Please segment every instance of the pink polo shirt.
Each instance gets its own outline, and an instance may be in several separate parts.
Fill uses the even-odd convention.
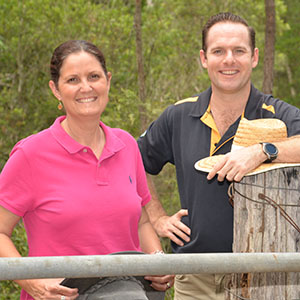
[[[51,127],[18,142],[12,151],[10,157],[2,171],[0,178],[0,205],[17,215],[23,217],[28,238],[29,256],[84,255],[96,255],[129,250],[140,250],[138,234],[138,224],[141,214],[141,207],[150,201],[150,194],[148,189],[143,165],[135,139],[126,132],[120,129],[113,129],[100,122],[106,136],[106,142],[101,158],[97,159],[89,147],[83,146],[71,138],[63,129],[60,123],[66,117],[59,117]]]

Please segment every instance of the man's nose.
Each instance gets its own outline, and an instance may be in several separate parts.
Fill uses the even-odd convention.
[[[229,51],[227,51],[224,58],[224,62],[229,63],[231,63],[235,61],[235,58],[233,53],[230,49]]]

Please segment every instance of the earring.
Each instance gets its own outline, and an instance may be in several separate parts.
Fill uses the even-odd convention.
[[[63,105],[61,101],[59,101],[59,105],[58,103],[57,107],[60,111],[61,110],[63,109]]]

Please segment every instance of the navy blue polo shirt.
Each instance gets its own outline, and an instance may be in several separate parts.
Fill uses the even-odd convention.
[[[240,119],[233,123],[217,143],[211,143],[215,138],[214,128],[206,120],[206,116],[209,112],[209,105],[211,93],[211,87],[197,96],[177,102],[177,104],[169,106],[138,140],[139,147],[141,152],[146,172],[154,175],[159,173],[163,167],[168,162],[175,165],[181,204],[182,208],[188,209],[189,215],[181,219],[191,230],[191,240],[182,247],[172,243],[172,248],[175,253],[196,253],[231,252],[233,239],[233,209],[229,201],[227,193],[230,181],[218,182],[216,177],[209,181],[206,179],[207,173],[197,171],[194,167],[195,162],[205,157],[212,155],[224,154],[230,151],[233,139],[237,129]],[[274,118],[281,119],[287,126],[289,136],[300,134],[300,113],[299,109],[269,95],[265,95],[252,86],[244,114],[247,119]]]

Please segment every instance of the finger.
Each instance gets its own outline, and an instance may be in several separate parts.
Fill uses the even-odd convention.
[[[184,232],[188,235],[190,235],[190,228],[184,224],[181,220],[183,216],[187,216],[188,214],[188,210],[186,209],[181,209],[175,214],[171,217],[170,218],[170,223],[175,227],[179,229],[179,230]]]
[[[190,229],[188,227],[184,226],[181,225],[181,228],[180,228],[173,226],[172,231],[172,233],[181,239],[187,242],[191,241],[190,240],[189,234],[188,235],[183,231],[180,229],[186,227],[188,231],[189,232],[190,232]],[[178,226],[180,226],[179,224]]]
[[[147,280],[158,283],[162,284],[166,284],[164,283],[171,281],[173,276],[171,275],[152,275],[150,276],[146,275],[148,276],[143,277]]]
[[[145,276],[144,279],[149,281],[158,283],[162,284],[166,282],[164,281],[157,276],[153,276],[153,275],[151,276]]]
[[[154,289],[161,291],[165,291],[170,288],[174,285],[174,282],[172,281],[166,281],[168,282],[160,283],[156,282],[152,282],[151,285]]]
[[[233,181],[235,177],[238,173],[239,172],[234,169],[232,169],[225,175],[227,176],[225,176],[228,181]]]
[[[168,281],[166,281],[162,282],[158,281],[158,279],[154,277],[154,281],[153,279],[150,285],[152,287],[157,290],[161,291],[165,291],[169,288],[171,287],[171,283]]]
[[[225,176],[229,181],[229,178],[227,176],[231,171],[233,175],[234,173],[235,175],[235,171],[232,169],[232,165],[231,164],[227,162],[218,172],[218,178],[217,176],[218,181],[222,182],[223,180],[224,182]]]
[[[176,227],[178,226],[182,228],[188,232],[190,232],[190,229],[180,222],[176,222],[176,223],[169,220],[169,221],[166,225],[165,223],[165,227],[163,231],[163,236],[167,237],[179,245],[183,245],[182,241],[177,237],[179,237],[188,242],[189,241],[189,237],[183,232],[182,232],[180,228]]]
[[[238,174],[234,177],[233,181],[238,182],[240,182],[244,176],[245,175]]]
[[[174,216],[180,217],[179,218],[180,220],[183,216],[187,216],[188,214],[188,210],[186,209],[180,209]]]
[[[48,285],[47,290],[52,293],[59,294],[66,296],[73,296],[77,294],[78,293],[78,289],[76,288],[71,288],[60,285],[52,285],[54,286],[49,286]]]
[[[165,291],[169,288],[168,287],[167,283],[161,284],[153,282],[154,283],[152,283],[149,285],[155,289],[156,290],[161,291]]]
[[[157,290],[164,291],[170,288],[174,285],[174,280],[175,276],[173,275],[165,275],[161,276],[144,276],[145,280],[150,280],[151,282],[151,286],[155,289]]]
[[[236,165],[234,166],[233,166],[231,170],[227,172],[226,179],[229,181],[240,181],[245,174],[247,173],[247,169],[244,166]]]
[[[181,222],[177,222],[179,223],[176,223],[176,227],[182,232],[183,232],[188,235],[192,234],[191,233],[191,230],[188,226]]]
[[[241,170],[238,172],[237,173],[234,177],[233,180],[237,182],[241,181],[244,176],[250,171],[253,169],[248,169],[250,170]]]
[[[207,180],[212,180],[210,179],[214,178],[217,173],[217,170],[213,168],[208,174],[207,176]]]
[[[183,241],[179,239],[176,235],[171,232],[170,231],[167,235],[168,238],[176,244],[180,246],[184,246],[184,245]]]
[[[207,179],[210,180],[215,177],[215,175],[219,174],[219,172],[224,166],[226,164],[227,158],[225,155],[224,158],[219,161],[219,162],[215,164],[211,171],[209,173],[208,172]]]

